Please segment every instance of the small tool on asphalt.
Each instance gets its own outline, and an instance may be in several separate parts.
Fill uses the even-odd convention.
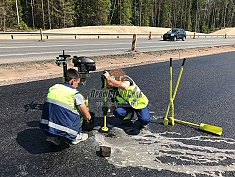
[[[183,120],[175,119],[174,114],[174,99],[175,99],[178,88],[183,71],[184,67],[184,64],[186,59],[184,57],[182,64],[178,77],[176,85],[174,90],[173,97],[172,94],[172,58],[170,58],[170,76],[169,91],[170,89],[169,97],[170,101],[167,108],[166,114],[164,118],[163,123],[165,126],[168,125],[169,121],[173,126],[174,124],[174,122],[185,124],[197,127],[201,128],[200,129],[200,130],[208,132],[219,135],[223,134],[222,133],[222,128],[217,126],[206,124],[202,123],[198,124],[193,123],[184,121]],[[171,107],[171,112],[172,114],[170,118],[168,120],[168,114],[170,110]]]
[[[106,121],[108,111],[107,100],[107,78],[106,80],[105,76],[102,75],[103,79],[102,77],[103,85],[103,90],[104,88],[103,97],[104,98],[103,103],[102,110],[104,118],[104,125],[101,129],[102,132],[108,132],[108,128],[106,124],[107,124]],[[105,70],[104,72],[106,72]]]
[[[106,146],[102,145],[101,147],[100,145],[100,153],[101,157],[110,157],[111,151],[111,147]]]

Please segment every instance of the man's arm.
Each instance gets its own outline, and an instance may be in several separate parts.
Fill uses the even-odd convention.
[[[86,119],[90,119],[91,117],[91,116],[86,105],[85,105],[83,96],[80,94],[76,94],[74,98],[75,104],[79,110],[81,114],[82,117]]]
[[[128,81],[121,81],[115,80],[115,77],[111,77],[113,76],[109,77],[108,78],[108,84],[112,86],[115,86],[124,90],[128,90],[129,85],[130,87],[130,82]]]
[[[88,119],[92,118],[91,117],[91,116],[85,104],[81,104],[77,106],[79,107],[78,108],[80,112],[81,113],[83,118]]]

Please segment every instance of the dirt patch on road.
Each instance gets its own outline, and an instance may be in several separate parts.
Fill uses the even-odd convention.
[[[220,53],[227,52],[235,51],[235,44],[230,46],[210,47],[204,47],[191,49],[187,49],[183,50],[184,49],[166,51],[148,52],[140,53],[142,52],[130,52],[118,55],[114,55],[90,57],[96,61],[97,71],[108,70],[118,68],[128,67],[147,64],[167,61],[171,58],[175,59],[190,58],[194,57]],[[0,86],[20,83],[33,81],[61,77],[63,73],[63,67],[55,65],[55,60],[48,61],[44,61],[30,62],[18,63],[0,64]],[[73,68],[73,64],[70,59],[68,62],[68,68]]]

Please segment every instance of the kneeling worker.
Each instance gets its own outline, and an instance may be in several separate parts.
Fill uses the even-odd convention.
[[[77,144],[82,141],[86,140],[89,134],[81,133],[82,129],[82,121],[84,117],[84,121],[88,121],[92,118],[86,106],[84,101],[84,97],[81,95],[77,89],[80,79],[79,73],[74,69],[68,69],[66,75],[64,83],[56,84],[54,86],[50,87],[43,108],[41,120],[40,127],[46,135],[47,137],[46,141],[50,142],[56,145],[60,145],[60,138],[64,137],[70,140],[72,144]]]
[[[127,75],[119,76],[118,75],[119,79],[116,77],[110,75],[109,72],[105,71],[102,78],[107,80],[107,88],[117,90],[117,94],[113,94],[116,96],[113,98],[115,105],[115,107],[113,112],[114,116],[122,120],[123,122],[124,123],[130,121],[134,116],[134,111],[137,115],[140,126],[140,130],[141,129],[145,127],[149,124],[150,120],[150,115],[148,107],[148,99],[133,80],[128,76]]]

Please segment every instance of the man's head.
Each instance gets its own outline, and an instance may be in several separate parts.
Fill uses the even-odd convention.
[[[71,68],[69,69],[68,69],[66,73],[65,82],[69,82],[72,86],[72,87],[77,88],[79,83],[80,83],[80,76],[77,70]]]

